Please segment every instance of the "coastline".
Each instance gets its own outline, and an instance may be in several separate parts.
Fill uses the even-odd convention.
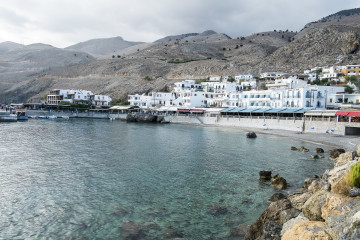
[[[356,136],[335,135],[323,133],[303,133],[294,131],[273,129],[250,128],[229,126],[223,126],[208,124],[181,123],[170,123],[173,124],[178,124],[199,126],[226,129],[234,129],[238,130],[242,132],[254,132],[257,134],[262,134],[273,135],[275,136],[289,138],[310,143],[315,143],[320,145],[324,145],[336,148],[342,148],[346,151],[351,151],[355,147],[360,144],[360,137]]]

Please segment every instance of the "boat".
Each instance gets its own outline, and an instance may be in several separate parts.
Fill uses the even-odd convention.
[[[28,120],[28,116],[26,111],[21,110],[17,110],[16,113],[18,122],[19,121],[24,121]]]
[[[57,116],[53,115],[49,116],[48,115],[48,119],[57,119]]]
[[[0,122],[16,122],[17,120],[17,115],[15,114],[11,114],[13,113],[9,112],[0,111]]]
[[[42,119],[48,119],[48,117],[46,116],[40,116],[37,118]]]

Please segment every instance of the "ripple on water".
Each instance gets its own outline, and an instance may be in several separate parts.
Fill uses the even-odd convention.
[[[247,139],[244,132],[235,129],[207,128],[192,126],[170,125],[134,124],[115,121],[77,119],[66,121],[54,121],[32,120],[26,122],[0,125],[0,186],[2,186],[0,206],[0,238],[78,238],[121,239],[121,228],[123,221],[134,221],[144,229],[143,239],[161,239],[164,233],[181,235],[186,238],[199,239],[223,239],[227,237],[231,229],[255,220],[266,207],[266,200],[275,192],[269,184],[258,180],[258,171],[263,170],[271,170],[284,176],[291,184],[290,190],[294,190],[303,183],[304,178],[321,173],[332,164],[326,159],[312,160],[309,153],[290,151],[290,146],[304,146],[311,149],[316,148],[314,144],[295,141],[285,138],[259,134],[257,139]],[[219,212],[209,212],[209,205],[227,209]]]

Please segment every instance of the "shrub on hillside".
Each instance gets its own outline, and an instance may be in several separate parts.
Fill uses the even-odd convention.
[[[352,166],[348,175],[347,176],[347,181],[346,181],[349,186],[356,187],[360,188],[360,163],[357,163]]]

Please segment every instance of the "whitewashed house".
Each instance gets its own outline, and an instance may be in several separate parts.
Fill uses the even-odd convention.
[[[202,86],[201,84],[197,84],[196,85],[195,80],[185,80],[181,82],[178,82],[174,83],[174,88],[172,89],[176,92],[180,92],[186,90],[196,91],[197,90],[202,90]]]
[[[90,91],[86,90],[82,90],[60,89],[54,89],[50,91],[50,92],[47,96],[47,104],[52,105],[59,105],[59,103],[64,102],[71,104],[77,103],[78,104],[89,104],[91,103],[96,106],[109,106],[112,100],[109,96],[105,95],[95,95]]]
[[[173,105],[173,102],[176,98],[176,94],[174,93],[156,92],[152,92],[147,95],[145,94],[141,94],[129,95],[128,98],[129,104],[132,106],[137,106],[140,108],[149,108],[157,106],[169,106]]]
[[[240,81],[250,80],[254,79],[254,76],[250,74],[245,75],[247,74],[243,75],[241,75],[235,76],[235,80],[238,84]]]

